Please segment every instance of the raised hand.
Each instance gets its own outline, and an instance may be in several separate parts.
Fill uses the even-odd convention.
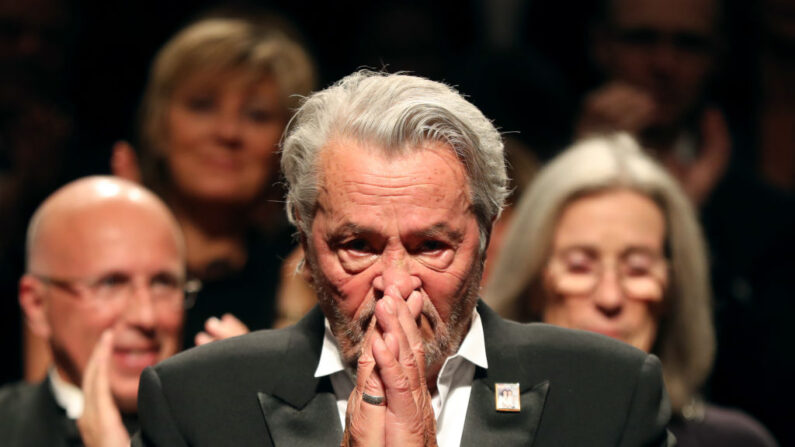
[[[715,108],[707,108],[702,115],[700,124],[701,136],[700,146],[696,158],[691,161],[685,162],[678,160],[672,153],[661,161],[673,175],[678,178],[683,188],[694,204],[700,205],[707,199],[727,169],[731,151],[731,140],[727,124],[721,112]]]
[[[223,315],[220,319],[213,317],[209,318],[205,323],[205,330],[197,334],[194,341],[197,346],[223,339],[246,334],[250,331],[248,327],[238,319],[231,314],[228,313]]]
[[[102,335],[93,352],[87,365],[83,379],[82,388],[84,396],[84,411],[77,423],[85,447],[103,447],[130,446],[130,438],[122,422],[121,415],[111,395],[109,372],[112,347],[112,334],[111,330],[106,330]]]
[[[591,93],[584,100],[580,117],[576,126],[577,137],[583,137],[593,133],[617,131],[624,131],[635,134],[642,132],[650,125],[654,116],[656,105],[652,96],[640,89],[620,81],[609,83]]]

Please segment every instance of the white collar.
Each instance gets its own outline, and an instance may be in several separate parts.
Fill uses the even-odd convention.
[[[456,357],[461,357],[482,368],[487,370],[488,366],[486,353],[485,340],[482,323],[480,316],[476,309],[473,309],[472,321],[469,330],[463,340],[456,354],[449,357],[445,360],[445,364]],[[443,364],[442,370],[445,369]]]
[[[470,327],[459,348],[457,353],[445,360],[445,364],[450,360],[459,356],[482,368],[487,369],[488,365],[485,346],[485,341],[481,319],[476,309],[473,309],[472,321]],[[314,374],[316,378],[328,376],[347,369],[341,355],[338,343],[331,330],[329,320],[324,317],[324,324],[325,328],[323,344],[318,365]]]
[[[324,324],[325,328],[323,344],[318,365],[313,376],[317,378],[331,375],[346,369],[338,343],[331,330],[329,320],[324,317]]]
[[[82,390],[78,387],[64,380],[58,373],[53,366],[48,372],[52,391],[57,404],[66,411],[67,416],[71,419],[77,419],[82,415],[84,407],[84,398]]]

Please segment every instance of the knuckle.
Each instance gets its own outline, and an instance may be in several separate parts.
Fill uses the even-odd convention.
[[[366,368],[371,367],[375,365],[375,361],[374,357],[368,354],[361,354],[357,362],[358,368]]]

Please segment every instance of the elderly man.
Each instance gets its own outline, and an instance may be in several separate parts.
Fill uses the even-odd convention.
[[[129,433],[136,429],[137,395],[140,372],[145,368],[176,353],[180,349],[183,320],[185,272],[183,239],[175,220],[164,204],[149,191],[130,182],[110,177],[88,177],[68,184],[54,193],[38,208],[29,225],[27,243],[27,272],[20,281],[19,300],[29,326],[34,333],[47,340],[53,354],[54,364],[44,382],[36,385],[18,384],[0,389],[0,438],[5,446],[54,446],[81,445],[81,432],[86,445],[129,445]]]
[[[445,85],[417,77],[358,72],[307,98],[289,127],[283,144],[282,167],[289,184],[287,207],[306,253],[306,271],[318,293],[320,306],[292,328],[254,333],[190,350],[142,373],[140,400],[142,430],[133,445],[410,445],[660,445],[666,443],[667,402],[657,358],[603,337],[538,325],[521,325],[504,321],[478,300],[478,287],[492,223],[499,213],[507,191],[502,142],[496,129],[475,107]],[[508,406],[497,402],[497,389],[510,389],[517,399]]]

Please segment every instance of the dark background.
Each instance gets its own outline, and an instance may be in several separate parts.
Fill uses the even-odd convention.
[[[601,80],[591,68],[587,50],[588,28],[597,2],[581,0],[443,0],[434,2],[371,0],[226,2],[222,4],[209,0],[65,1],[66,17],[59,35],[64,59],[56,79],[49,83],[61,108],[72,118],[72,132],[65,144],[65,157],[54,168],[43,162],[42,169],[59,169],[55,183],[38,194],[40,198],[65,181],[88,174],[107,173],[110,150],[116,140],[134,140],[136,112],[152,57],[168,38],[198,15],[219,6],[264,8],[282,15],[295,25],[317,64],[321,88],[362,67],[395,71],[405,70],[455,85],[493,120],[499,129],[520,139],[543,160],[554,154],[569,141],[571,123],[582,95]],[[729,51],[712,89],[712,100],[724,109],[734,130],[748,127],[756,100],[756,52],[759,41],[759,21],[757,1],[726,1]],[[745,334],[747,319],[734,313],[718,328],[731,343],[745,343],[743,352],[791,352],[789,322],[795,291],[777,285],[791,286],[795,271],[792,252],[769,253],[770,267],[760,266],[762,276],[773,278],[775,301],[761,314],[754,314],[756,327],[766,327],[768,315],[776,319],[770,334]],[[14,243],[0,258],[0,346],[3,362],[0,368],[0,383],[20,379],[20,320],[14,284],[22,270],[24,244],[17,229]],[[779,414],[778,422],[795,415],[783,396],[778,400],[762,401],[747,410],[758,417]],[[769,396],[777,395],[777,389],[789,389],[786,371],[792,371],[791,360],[781,375],[783,382],[748,383],[748,395],[761,386]],[[733,164],[754,161],[753,145],[735,147]],[[762,363],[772,356],[749,357],[749,370],[775,370],[783,365]],[[0,222],[13,219],[25,223],[37,202],[33,199],[13,216],[0,216]],[[718,357],[718,368],[731,369],[734,363]],[[715,395],[717,402],[735,405],[732,397]],[[793,432],[777,427],[781,441]],[[10,33],[7,20],[0,23],[0,33]],[[718,294],[736,284],[717,284]],[[793,246],[791,230],[785,247]],[[754,245],[754,238],[737,242]],[[0,150],[0,173],[5,161]],[[779,208],[777,201],[768,208]]]

